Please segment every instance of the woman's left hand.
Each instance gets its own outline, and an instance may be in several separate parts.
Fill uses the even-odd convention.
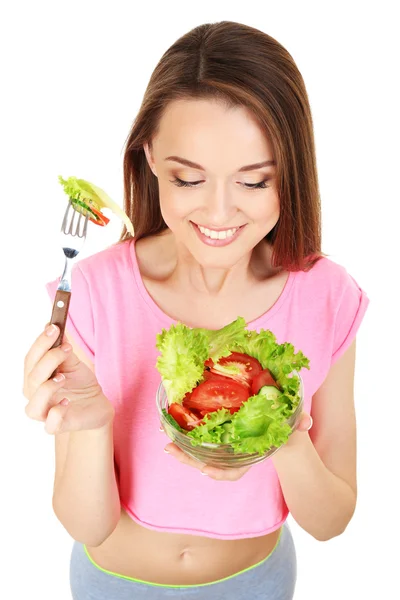
[[[215,480],[230,481],[235,481],[241,478],[249,470],[251,466],[242,467],[233,469],[221,469],[207,465],[190,457],[173,443],[169,443],[165,448],[166,452],[178,460],[182,463],[197,469],[204,475],[206,475]],[[297,427],[294,433],[308,431],[312,425],[312,417],[306,413],[302,413],[302,414]],[[287,443],[294,447],[298,438],[292,434]]]

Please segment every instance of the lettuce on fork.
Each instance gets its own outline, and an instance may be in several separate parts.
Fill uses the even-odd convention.
[[[132,223],[127,215],[108,195],[105,191],[94,184],[86,180],[77,178],[73,176],[69,177],[65,180],[59,175],[59,183],[62,185],[65,192],[70,198],[75,209],[85,215],[88,214],[91,221],[99,225],[104,225],[108,223],[109,219],[103,216],[102,211],[103,208],[108,208],[118,217],[122,220],[129,232],[134,236],[134,231]]]
[[[215,366],[218,360],[235,352],[246,354],[257,359],[264,370],[268,369],[281,389],[273,388],[273,395],[267,385],[262,387],[258,393],[248,398],[237,411],[232,414],[225,408],[208,413],[198,425],[185,434],[191,438],[192,446],[204,443],[218,444],[222,443],[231,445],[235,453],[264,453],[274,446],[278,447],[287,442],[291,429],[286,421],[299,405],[300,399],[300,380],[297,374],[303,367],[309,369],[309,360],[301,351],[295,352],[294,346],[290,343],[277,344],[276,337],[271,331],[261,329],[259,333],[246,329],[246,322],[240,317],[220,330],[210,330],[199,328],[190,328],[180,323],[173,326],[157,335],[157,347],[161,354],[157,360],[157,368],[162,378],[169,405],[174,402],[182,403],[186,393],[191,392],[203,379],[205,361],[211,358]]]

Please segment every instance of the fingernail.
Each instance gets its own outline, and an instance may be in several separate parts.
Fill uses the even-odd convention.
[[[169,451],[165,448],[164,447],[164,452],[168,454],[169,454]]]
[[[205,473],[201,471],[201,475],[208,476],[207,473]]]
[[[163,427],[160,427],[159,430],[161,432],[165,431],[164,430]]]
[[[53,379],[53,381],[57,383],[60,382],[65,379],[65,376],[61,373],[57,374]]]
[[[61,348],[64,352],[69,352],[72,348],[72,346],[68,343],[66,343],[62,345]]]
[[[59,403],[63,406],[67,406],[69,404],[69,400],[66,398],[65,398]]]
[[[55,325],[53,324],[52,324],[46,328],[45,333],[49,337],[53,335],[56,331],[57,330]]]
[[[310,430],[313,425],[313,420],[311,416],[312,415],[309,415],[311,423],[310,424],[308,428],[307,427],[307,431]]]

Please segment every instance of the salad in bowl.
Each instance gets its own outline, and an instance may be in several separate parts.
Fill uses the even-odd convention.
[[[309,369],[309,360],[301,351],[295,352],[294,346],[287,342],[278,345],[275,335],[269,330],[248,330],[244,318],[238,317],[235,321],[218,330],[191,328],[181,323],[176,324],[158,334],[156,346],[160,353],[156,365],[161,377],[161,382],[157,392],[156,402],[163,428],[172,441],[190,456],[210,465],[226,468],[249,465],[265,459],[287,442],[289,436],[296,427],[302,411],[303,399],[303,384],[300,372],[303,368]]]

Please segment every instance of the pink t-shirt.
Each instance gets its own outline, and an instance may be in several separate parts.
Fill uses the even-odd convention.
[[[160,309],[146,290],[137,263],[134,241],[130,240],[110,247],[80,261],[73,267],[71,299],[67,330],[94,363],[96,374],[106,396],[115,407],[114,436],[115,457],[122,506],[131,518],[146,527],[160,531],[200,535],[223,539],[236,539],[263,535],[278,529],[286,519],[289,512],[271,459],[255,465],[237,482],[218,481],[202,476],[198,470],[182,464],[162,451],[170,439],[159,430],[159,420],[155,402],[160,376],[155,366],[158,352],[155,346],[157,333],[176,322]],[[310,370],[302,369],[305,392],[305,412],[311,412],[312,396],[322,384],[331,366],[345,351],[354,339],[369,303],[368,297],[343,267],[327,258],[322,258],[309,272],[291,272],[284,289],[275,304],[264,314],[247,325],[251,330],[270,329],[276,336],[279,343],[290,342],[310,359]],[[54,299],[58,279],[46,285],[50,295]]]

